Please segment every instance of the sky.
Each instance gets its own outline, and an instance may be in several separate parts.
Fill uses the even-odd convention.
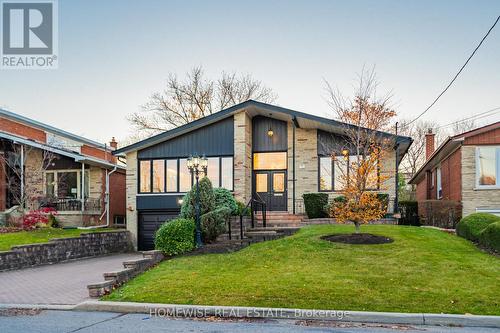
[[[238,1],[197,1],[59,0],[59,68],[54,70],[0,70],[0,107],[101,142],[107,142],[113,136],[122,141],[134,132],[126,117],[148,101],[149,96],[163,88],[170,72],[182,77],[192,66],[204,66],[207,77],[217,78],[222,71],[250,74],[274,90],[278,97],[276,104],[296,110],[327,117],[334,117],[327,104],[324,79],[347,95],[352,94],[357,75],[363,67],[375,67],[381,92],[392,92],[394,107],[401,118],[414,118],[428,106],[453,77],[500,13],[500,1]],[[493,31],[454,85],[423,118],[441,125],[500,106],[500,23]],[[488,123],[500,120],[500,112],[480,121]]]

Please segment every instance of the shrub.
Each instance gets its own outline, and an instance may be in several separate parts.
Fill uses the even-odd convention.
[[[462,207],[460,201],[448,200],[424,200],[419,202],[419,210],[420,224],[450,229],[455,229],[457,224],[460,220],[462,213]]]
[[[243,212],[244,214],[242,215],[246,216],[250,216],[251,214],[250,209],[247,209],[245,212],[244,209],[246,208],[246,204],[240,201],[236,201],[237,207],[237,213],[236,215],[240,216]]]
[[[200,208],[200,216],[212,210],[215,205],[215,197],[211,182],[207,177],[203,177],[199,182]],[[181,218],[194,218],[195,214],[196,187],[195,184],[190,191],[186,193],[183,199],[183,203],[181,207]]]
[[[324,193],[304,193],[303,197],[305,209],[308,218],[319,218],[326,217],[325,213],[324,208],[328,203],[328,194]]]
[[[499,221],[494,223],[489,224],[479,235],[479,240],[481,244],[498,252],[500,252],[500,218]]]
[[[224,188],[215,188],[214,190],[215,202],[215,208],[217,208],[226,207],[230,209],[232,215],[238,215],[239,209],[238,211],[238,206],[234,197],[229,190],[228,190]]]
[[[194,236],[195,228],[195,222],[191,219],[178,218],[173,220],[165,222],[155,233],[155,248],[162,251],[168,255],[178,255],[193,250],[195,246]]]
[[[401,215],[401,217],[398,222],[399,225],[408,225],[419,226],[421,225],[419,221],[418,212],[418,202],[416,201],[400,201],[399,204],[399,208]]]
[[[486,213],[473,213],[461,219],[457,225],[456,230],[457,234],[462,237],[472,241],[479,241],[479,237],[481,232],[489,225],[496,222],[500,221],[500,217],[492,214]]]
[[[338,196],[333,199],[334,202],[345,203],[347,200],[345,196],[341,195],[342,196]]]
[[[49,217],[57,215],[57,211],[53,208],[49,207],[46,207],[35,210],[29,212],[23,216],[23,229],[33,229],[37,227],[47,227],[49,222]]]
[[[207,213],[201,216],[201,225],[203,241],[209,243],[215,241],[218,236],[226,231],[226,223],[231,215],[231,211],[228,207],[222,206],[222,207]]]

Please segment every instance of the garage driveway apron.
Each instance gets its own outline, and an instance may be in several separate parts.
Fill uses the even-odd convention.
[[[76,304],[89,299],[87,287],[88,284],[100,282],[104,281],[103,272],[112,272],[123,268],[123,261],[142,258],[142,254],[136,253],[129,253],[127,254],[117,254],[78,260],[11,271],[0,272],[0,303],[9,304]]]

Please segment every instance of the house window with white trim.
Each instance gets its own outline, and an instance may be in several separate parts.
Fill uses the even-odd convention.
[[[81,199],[82,178],[80,170],[56,170],[52,171],[45,171],[45,195],[52,197],[71,199]],[[89,171],[85,171],[84,184],[84,194],[86,198],[89,197],[90,182],[89,181]]]
[[[476,186],[479,188],[496,188],[500,187],[500,147],[496,146],[486,146],[482,147],[476,147]]]
[[[436,194],[438,199],[441,199],[443,194],[442,191],[442,182],[441,167],[438,167],[436,170]]]

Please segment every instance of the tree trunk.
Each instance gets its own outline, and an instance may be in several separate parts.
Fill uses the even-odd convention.
[[[354,222],[355,226],[356,234],[359,234],[360,232],[360,223],[358,222]]]

